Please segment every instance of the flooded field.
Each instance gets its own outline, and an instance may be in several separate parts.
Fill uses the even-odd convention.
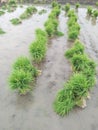
[[[84,109],[76,108],[72,111],[67,116],[61,117],[56,114],[53,109],[53,102],[58,90],[63,87],[63,83],[67,81],[72,73],[71,66],[67,59],[64,56],[65,51],[72,45],[68,40],[67,27],[67,19],[68,19],[65,15],[64,11],[62,11],[59,17],[59,30],[64,33],[64,36],[57,38],[57,37],[50,40],[45,60],[41,65],[42,74],[37,78],[36,83],[35,89],[31,92],[25,96],[21,96],[16,92],[10,91],[8,83],[8,78],[12,70],[12,65],[18,56],[24,55],[29,57],[29,46],[32,41],[34,41],[36,28],[44,28],[44,24],[47,19],[49,14],[51,10],[50,6],[37,6],[37,10],[46,9],[47,13],[40,15],[37,13],[27,20],[23,20],[22,24],[15,26],[11,24],[10,19],[17,17],[25,10],[26,6],[22,8],[18,7],[15,12],[11,13],[6,13],[2,16],[0,16],[0,25],[6,33],[4,35],[0,35],[0,93],[0,130],[97,130],[98,128],[98,79],[96,85],[91,92],[91,99],[87,101],[87,107]],[[98,19],[95,23],[91,18],[89,19],[86,14],[86,8],[79,8],[77,13],[78,17],[78,21],[81,27],[81,32],[79,37],[81,41],[85,44],[85,50],[90,57],[98,64]],[[98,78],[98,74],[96,77]],[[98,67],[97,70],[98,72]]]

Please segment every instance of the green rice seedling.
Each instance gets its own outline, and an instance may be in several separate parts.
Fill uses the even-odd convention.
[[[9,0],[8,3],[10,5],[15,5],[16,4],[16,0]]]
[[[77,54],[79,55],[73,55],[72,59],[71,57],[71,62],[75,71],[83,71],[87,65],[89,60],[87,56],[85,55]]]
[[[90,88],[94,86],[96,82],[95,76],[96,72],[96,69],[94,68],[92,68],[88,66],[88,67],[85,68],[82,72],[86,77],[86,79],[88,83],[88,90],[90,90]]]
[[[76,16],[75,13],[74,9],[70,10],[69,9],[67,16],[70,17],[75,17]]]
[[[2,30],[4,29],[0,28],[0,35],[7,33],[6,32]]]
[[[22,23],[22,21],[21,20],[17,18],[14,18],[10,20],[13,25],[17,25]]]
[[[87,13],[90,15],[92,15],[92,12],[93,10],[91,6],[88,6],[87,9]]]
[[[52,7],[53,8],[58,6],[58,2],[54,1],[51,3]]]
[[[46,31],[43,30],[38,28],[37,30],[36,28],[36,40],[37,38],[40,42],[41,40],[41,43],[46,44],[48,40],[47,34]]]
[[[69,89],[73,90],[72,91],[72,98],[75,102],[80,99],[86,96],[88,91],[88,81],[86,79],[85,75],[81,73],[77,73],[73,74],[73,75],[70,79],[67,84]],[[66,88],[66,83],[65,85],[65,90]]]
[[[42,9],[43,10],[39,11],[40,16],[41,15],[48,12],[46,11],[48,10]]]
[[[55,19],[56,17],[57,19],[60,13],[60,9],[57,7],[55,7],[51,12],[49,15],[49,18]]]
[[[45,30],[50,38],[51,37],[54,35],[55,31],[55,29],[53,23],[48,23],[50,24],[46,25]]]
[[[9,79],[9,84],[11,89],[14,90],[18,90],[20,94],[24,95],[25,94],[29,91],[30,91],[30,84],[32,81],[33,80],[31,74],[26,72],[22,70],[14,70],[11,75]]]
[[[39,36],[47,37],[47,33],[43,30],[39,28],[37,29],[36,30],[36,34],[37,38]]]
[[[4,14],[5,14],[5,12],[1,10],[0,11],[0,16]]]
[[[56,13],[52,12],[49,14],[49,18],[54,19],[56,18]]]
[[[74,25],[77,21],[77,17],[72,17],[68,20],[67,24],[69,28],[70,27]]]
[[[94,10],[92,13],[92,15],[95,19],[96,18],[98,17],[98,10]]]
[[[30,53],[32,57],[32,60],[35,62],[40,62],[44,59],[46,52],[47,48],[46,47],[42,42],[41,39],[40,41],[36,41],[31,44],[30,47]]]
[[[69,31],[68,34],[68,39],[71,40],[76,40],[78,38],[79,32],[79,31],[74,29],[74,30]]]
[[[69,40],[76,40],[77,39],[80,32],[80,25],[78,23],[74,23],[73,25],[69,27],[68,36]]]
[[[69,28],[71,29],[68,31],[68,39],[71,40],[76,40],[77,39],[79,34],[79,30],[73,26]]]
[[[35,13],[37,12],[37,8],[33,6],[32,7],[32,12]]]
[[[81,5],[77,2],[75,6],[77,10],[80,6]]]
[[[59,16],[60,12],[60,8],[56,7],[51,11],[56,15],[57,18]]]
[[[65,6],[65,10],[67,13],[70,9],[70,4],[68,2]]]
[[[80,31],[80,25],[76,22],[73,24],[75,25],[69,26],[69,32],[71,30],[75,30]]]
[[[96,6],[98,6],[98,2],[96,2]]]
[[[24,11],[24,13],[20,15],[21,20],[22,19],[26,19],[30,17],[33,13],[37,12],[37,9],[35,7],[31,6],[30,7],[26,7],[28,8]]]
[[[45,24],[45,27],[49,25],[50,24],[52,24],[54,26],[54,30],[57,31],[58,25],[59,24],[57,19],[54,19],[50,18],[45,22],[44,26]]]
[[[34,77],[36,77],[38,74],[38,70],[32,65],[30,61],[27,57],[26,57],[23,56],[19,57],[13,65],[14,70],[23,70],[24,72],[28,72]]]
[[[58,92],[55,100],[53,105],[55,112],[61,116],[63,116],[69,113],[75,105],[75,103],[73,99],[72,98],[72,90],[66,86],[67,87],[63,89]]]
[[[72,58],[76,53],[76,55],[80,54],[84,54],[84,45],[78,40],[76,40],[73,47],[65,52],[65,56],[69,59]]]
[[[81,73],[75,73],[70,79],[64,86],[64,89],[60,90],[57,95],[54,103],[54,109],[59,115],[64,116],[64,115],[69,113],[76,104],[77,101],[84,97],[86,97],[88,90],[88,83],[85,76]]]
[[[27,15],[28,14],[32,14],[32,7],[28,7],[26,10]]]

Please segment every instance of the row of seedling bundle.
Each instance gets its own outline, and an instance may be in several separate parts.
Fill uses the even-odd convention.
[[[55,35],[57,31],[58,23],[58,22],[57,18],[60,13],[60,10],[57,5],[56,7],[52,9],[51,13],[49,15],[48,19],[45,23],[44,26],[45,24],[45,31],[40,29],[37,29],[36,32],[36,38],[34,42],[32,42],[32,44],[30,46],[30,51],[33,61],[38,63],[39,62],[40,62],[44,59],[46,54],[47,48],[48,37],[51,37]]]
[[[68,38],[69,40],[73,40],[77,39],[80,32],[80,26],[77,21],[77,17],[74,10],[69,10],[67,15],[68,15],[69,18],[67,23],[68,27]]]
[[[30,86],[34,86],[34,80],[36,77],[40,72],[40,71],[35,68],[27,57],[21,56],[23,57],[19,57],[16,61],[13,66],[13,70],[9,79],[9,82],[11,89],[18,90],[20,94],[25,94],[33,88]],[[41,29],[37,29],[36,32],[36,37],[34,42],[32,42],[29,49],[33,62],[39,63],[40,62],[43,60],[46,54],[48,38],[48,36],[49,36],[51,35],[47,32],[49,31],[45,31]],[[52,21],[52,17],[51,20],[51,24],[54,30],[55,30],[55,25],[53,21],[55,20],[56,20],[57,16],[58,16],[57,14],[58,10],[56,8],[55,10],[53,9],[49,16],[49,18],[51,14],[54,18]],[[48,25],[48,21],[46,26],[45,24],[45,30],[47,30],[46,28]]]
[[[33,6],[29,6],[29,8],[28,6],[22,14],[21,14],[19,18],[14,18],[10,20],[12,24],[17,25],[23,22],[21,21],[24,19],[30,18],[32,15],[33,14],[37,12],[37,9]]]
[[[58,23],[59,25],[58,21],[58,17],[60,13],[60,6],[57,2],[53,2],[52,5],[53,8],[51,12],[48,17],[48,20],[45,22],[44,27],[45,25],[45,30],[47,33],[49,37],[53,37],[54,35],[58,35],[61,33],[58,31]],[[59,33],[59,34],[58,34],[58,33]]]
[[[85,49],[83,44],[78,40],[76,39],[72,48],[65,52],[65,56],[68,58],[72,65],[73,74],[69,80],[64,84],[64,88],[58,92],[58,93],[55,100],[54,105],[54,109],[59,115],[64,116],[64,115],[69,113],[75,106],[79,106],[83,108],[86,106],[86,99],[89,98],[89,92],[91,88],[95,85],[96,65],[94,61],[89,58],[85,53],[84,49]],[[73,19],[73,16],[72,17]],[[76,19],[76,16],[75,17]]]

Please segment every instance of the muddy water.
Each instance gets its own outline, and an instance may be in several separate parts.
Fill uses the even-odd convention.
[[[30,43],[34,40],[35,35],[34,34],[36,27],[40,27],[43,28],[43,25],[47,18],[48,14],[50,10],[48,8],[48,13],[43,15],[39,15],[37,14],[33,15],[29,20],[24,20],[22,25],[14,26],[9,22],[9,19],[20,15],[23,9],[18,8],[15,12],[10,14],[6,14],[0,18],[2,22],[1,26],[7,33],[0,37],[0,78],[1,76],[0,85],[0,130],[98,130],[98,93],[97,95],[98,88],[98,83],[92,91],[91,96],[91,100],[87,102],[88,107],[83,110],[77,108],[72,111],[69,115],[62,118],[57,115],[53,110],[52,105],[56,94],[59,89],[63,87],[63,83],[70,77],[71,73],[70,65],[64,56],[64,52],[67,50],[71,43],[67,42],[67,27],[66,23],[68,18],[65,18],[63,11],[60,16],[60,24],[59,28],[60,30],[66,34],[62,37],[51,40],[49,45],[45,61],[44,61],[42,69],[42,75],[37,78],[37,82],[34,90],[29,94],[25,96],[20,96],[16,93],[12,92],[8,89],[8,85],[7,80],[9,75],[11,71],[11,66],[17,57],[21,55],[28,55],[28,47]],[[98,35],[98,24],[94,25],[91,24],[91,19],[89,22],[86,18],[86,9],[79,9],[78,16],[79,14],[79,22],[82,28],[81,30],[80,39],[85,43],[87,53],[95,60],[97,61],[98,51],[97,39]]]

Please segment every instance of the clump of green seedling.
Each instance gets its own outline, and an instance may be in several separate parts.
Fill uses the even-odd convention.
[[[92,13],[92,17],[97,18],[98,16],[98,10],[94,10]]]
[[[74,25],[70,26],[69,29],[68,34],[68,38],[71,40],[76,40],[77,39],[80,32],[80,27],[78,23],[74,23]]]
[[[77,2],[75,6],[77,10],[80,6],[81,5]]]
[[[90,15],[92,15],[92,12],[93,10],[91,6],[88,6],[87,9],[87,13]]]
[[[12,90],[18,90],[20,94],[24,94],[23,95],[27,93],[29,90],[30,92],[30,83],[32,82],[32,78],[31,74],[22,70],[14,70],[11,75],[9,79],[10,87]]]
[[[38,70],[32,65],[30,61],[27,57],[22,56],[20,57],[19,57],[13,65],[14,70],[22,70],[26,72],[28,72],[34,77],[36,77],[38,74]]]
[[[53,36],[55,32],[53,24],[51,22],[46,25],[45,30],[50,38],[51,37]]]
[[[11,89],[14,90],[18,90],[20,94],[24,95],[25,94],[31,90],[31,85],[29,84],[33,83],[35,78],[38,74],[39,73],[37,69],[33,66],[32,65],[27,57],[22,56],[20,57],[19,57],[13,65],[13,69],[12,73],[9,78],[9,84]]]
[[[56,97],[56,99],[54,103],[54,109],[59,115],[64,116],[64,115],[69,113],[69,110],[70,112],[72,108],[76,105],[77,101],[81,100],[81,98],[86,97],[88,89],[88,84],[86,78],[83,74],[79,73],[81,74],[75,73],[70,79],[64,86],[64,87],[65,88],[58,92],[58,93]]]
[[[65,10],[67,13],[70,9],[70,4],[68,2],[65,6]]]
[[[58,4],[56,1],[54,1],[51,3],[52,7],[53,8],[59,5]]]
[[[71,58],[71,62],[73,66],[74,71],[83,71],[85,68],[87,64],[89,59],[88,58],[86,55],[82,55],[80,54],[76,55],[76,54],[72,56],[74,57]]]
[[[16,0],[9,0],[8,4],[11,5],[16,5]]]
[[[72,10],[69,10],[67,15],[70,19],[70,17],[74,17],[75,16],[75,12],[74,9],[70,9]]]
[[[33,61],[37,62],[37,63],[42,61],[44,59],[46,52],[46,48],[47,50],[46,46],[43,45],[43,42],[39,41],[35,41],[37,42],[33,42],[30,46],[30,51],[32,58]]]
[[[55,112],[61,116],[65,116],[64,115],[69,113],[75,105],[75,103],[73,99],[72,98],[72,90],[67,87],[65,88],[67,89],[64,88],[57,93],[56,98],[53,105],[54,109]]]
[[[22,19],[26,19],[30,17],[30,16],[36,12],[37,12],[37,9],[35,7],[31,6],[29,7],[27,7],[23,14],[20,15],[21,20]]]
[[[37,29],[36,32],[36,39],[30,46],[30,53],[32,57],[32,59],[33,61],[39,63],[37,62],[41,62],[44,58],[46,53],[47,47],[47,43],[46,45],[47,41],[47,36],[46,32],[40,29]]]
[[[13,25],[17,25],[22,23],[22,21],[18,18],[14,18],[10,20]]]
[[[73,58],[74,55],[82,54],[80,55],[84,54],[84,45],[78,40],[76,40],[73,47],[65,52],[65,56],[69,59]]]

